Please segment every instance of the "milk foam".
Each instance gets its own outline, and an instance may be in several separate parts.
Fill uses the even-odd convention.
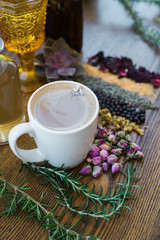
[[[42,89],[42,91],[38,92],[32,102],[33,110],[33,114],[36,119],[43,125],[48,128],[61,131],[62,130],[71,130],[82,126],[92,119],[95,113],[95,100],[90,92],[86,92],[85,95],[73,95],[73,87],[77,84],[70,84],[65,83],[52,85],[47,88]]]

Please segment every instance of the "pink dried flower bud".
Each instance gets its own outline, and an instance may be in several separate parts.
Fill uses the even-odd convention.
[[[88,163],[92,163],[92,157],[88,155],[86,158],[86,160]]]
[[[115,163],[118,159],[118,157],[116,155],[112,154],[108,156],[107,159],[108,164],[110,164]]]
[[[127,157],[130,158],[134,158],[135,153],[135,149],[133,148],[129,148],[128,152],[127,153]]]
[[[135,158],[138,159],[142,159],[144,156],[142,152],[141,151],[137,151],[135,155]]]
[[[107,171],[109,167],[107,163],[105,162],[103,162],[102,165],[103,170],[106,172]]]
[[[88,174],[92,173],[92,169],[90,165],[87,165],[85,166],[81,169],[80,174],[86,175],[90,175]]]
[[[116,134],[118,137],[123,138],[125,137],[125,132],[123,131],[118,131]]]
[[[97,139],[94,141],[94,145],[95,144],[98,146],[102,144],[103,142],[104,144],[104,139]]]
[[[141,151],[141,147],[135,143],[131,143],[130,146],[132,148],[133,148],[138,151]]]
[[[115,130],[115,126],[112,125],[107,127],[107,131],[111,131]]]
[[[128,146],[127,142],[125,140],[121,139],[118,143],[117,146],[121,148],[127,148]]]
[[[103,149],[100,151],[100,156],[101,156],[103,161],[106,161],[108,156],[108,151]]]
[[[90,148],[89,154],[91,157],[95,157],[99,155],[100,151],[99,147],[98,147],[94,145],[92,145],[91,150]]]
[[[93,160],[93,164],[95,165],[99,165],[102,161],[102,160],[101,156],[96,156],[98,157],[94,157]]]
[[[97,129],[101,129],[104,128],[99,122],[97,126],[99,128]]]
[[[104,138],[107,134],[107,130],[104,128],[102,128],[98,130],[98,134],[100,138]]]
[[[107,138],[108,138],[109,142],[115,143],[115,140],[116,138],[114,134],[110,134]]]
[[[100,149],[107,150],[107,151],[110,150],[112,145],[110,143],[106,142],[102,144],[99,146]]]
[[[111,152],[112,153],[117,155],[121,155],[122,153],[122,148],[114,148],[116,149],[112,149]]]
[[[95,166],[93,169],[92,176],[95,178],[101,175],[102,173],[102,167],[98,166]]]
[[[111,170],[113,174],[119,172],[121,169],[122,165],[119,163],[114,163],[112,166]]]

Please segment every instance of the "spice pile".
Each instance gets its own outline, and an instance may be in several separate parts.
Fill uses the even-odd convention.
[[[115,116],[117,115],[112,116],[110,112],[106,107],[105,109],[101,109],[99,112],[99,116],[98,120],[101,125],[105,127],[112,125],[114,126],[116,130],[122,130],[126,132],[132,132],[132,131],[136,132],[140,135],[142,135],[144,134],[144,130],[140,128],[140,126],[133,122],[132,122],[121,116]]]
[[[107,82],[111,83],[115,83],[116,84],[122,88],[132,92],[136,92],[137,93],[141,96],[151,96],[154,92],[153,86],[151,84],[147,83],[138,83],[131,79],[124,77],[120,79],[119,79],[118,75],[112,74],[114,73],[107,72],[103,72],[97,67],[87,64],[83,64],[83,66],[85,69],[86,73],[91,75],[95,77],[98,77],[102,79]]]
[[[118,131],[117,133],[114,126],[110,126],[105,129],[100,125],[98,125],[98,128],[96,137],[94,143],[91,148],[85,160],[88,164],[82,168],[80,172],[80,174],[87,175],[91,174],[95,178],[99,176],[104,172],[106,172],[111,168],[112,173],[116,173],[120,171],[123,163],[120,163],[120,158],[122,155],[126,157],[125,162],[129,160],[141,159],[143,158],[143,154],[141,151],[141,147],[131,141],[131,136],[127,134],[123,131]]]
[[[119,77],[120,78],[126,76],[124,77],[130,78],[136,81],[137,82],[149,83],[154,85],[154,87],[159,87],[160,85],[160,74],[158,73],[150,72],[143,67],[136,68],[136,65],[134,65],[131,59],[126,57],[119,58],[117,57],[109,57],[111,56],[105,57],[103,52],[101,51],[95,55],[89,58],[88,63],[94,66],[98,66],[102,71],[107,72],[109,71],[113,73],[118,75]]]

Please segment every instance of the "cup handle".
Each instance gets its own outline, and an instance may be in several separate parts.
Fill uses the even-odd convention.
[[[25,150],[21,149],[17,146],[17,141],[20,136],[27,133],[31,136],[34,136],[34,131],[30,123],[22,123],[12,128],[9,134],[9,139],[8,137],[9,144],[11,148],[15,155],[23,161],[26,162],[41,162],[45,160],[44,158],[39,151],[38,148],[33,149],[29,150]]]

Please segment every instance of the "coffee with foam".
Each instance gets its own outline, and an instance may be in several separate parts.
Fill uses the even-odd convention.
[[[46,127],[50,129],[61,131],[66,131],[76,129],[81,127],[88,123],[93,117],[95,113],[95,109],[96,101],[91,93],[84,88],[80,86],[76,83],[70,84],[72,83],[56,83],[58,84],[50,85],[41,89],[34,97],[32,101],[32,107],[31,105],[32,112],[36,120]]]

